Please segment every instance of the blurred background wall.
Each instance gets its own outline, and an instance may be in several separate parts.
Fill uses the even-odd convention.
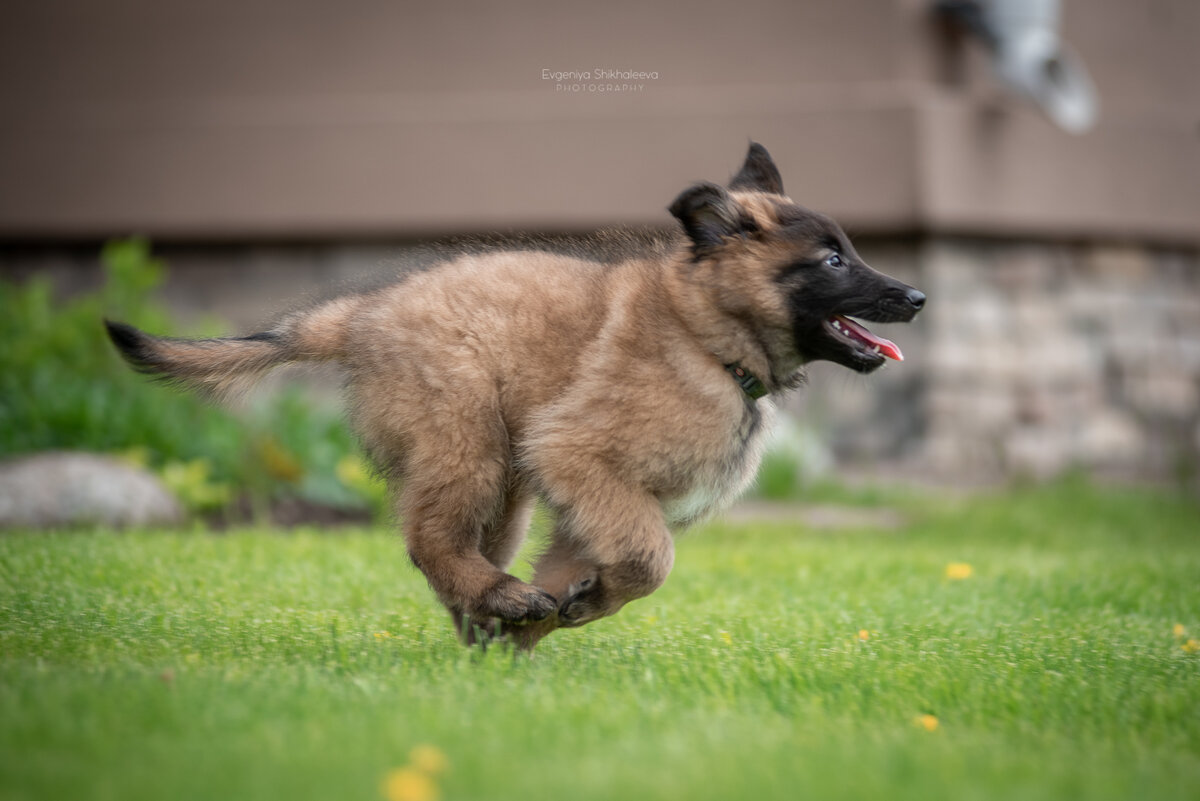
[[[166,297],[184,314],[218,313],[239,327],[252,326],[316,287],[386,272],[420,242],[456,234],[532,232],[569,236],[616,224],[669,226],[665,206],[691,181],[729,177],[752,138],[771,149],[793,198],[842,220],[868,262],[926,290],[931,302],[915,325],[882,331],[902,344],[908,361],[865,379],[823,365],[791,405],[825,451],[846,465],[961,479],[1051,475],[1074,468],[1134,477],[1195,477],[1200,460],[1200,6],[1195,0],[1065,0],[1060,35],[1083,62],[1099,97],[1099,116],[1085,133],[1069,133],[997,79],[986,42],[924,0],[778,1],[570,4],[559,2],[338,3],[250,1],[187,4],[124,0],[9,0],[0,11],[0,265],[5,275],[53,274],[65,293],[96,281],[99,243],[116,235],[145,234],[173,267]]]

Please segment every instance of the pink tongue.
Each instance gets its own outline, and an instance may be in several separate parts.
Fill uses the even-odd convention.
[[[855,338],[879,348],[880,353],[888,358],[898,361],[903,361],[904,357],[896,344],[891,341],[875,335],[865,328],[846,317],[841,315],[835,315],[833,319],[839,322],[843,331]]]

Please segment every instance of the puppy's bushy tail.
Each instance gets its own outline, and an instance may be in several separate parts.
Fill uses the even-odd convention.
[[[207,396],[224,399],[241,393],[272,368],[294,361],[338,360],[344,356],[348,321],[359,302],[358,298],[342,298],[285,318],[270,330],[248,336],[193,340],[153,336],[127,324],[106,320],[105,325],[109,336],[127,362],[137,371],[185,386]]]

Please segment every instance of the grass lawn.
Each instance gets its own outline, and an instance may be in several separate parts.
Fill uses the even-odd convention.
[[[0,798],[7,799],[523,799],[864,799],[1200,798],[1200,653],[1190,638],[1200,639],[1200,507],[1186,500],[1144,492],[1097,490],[1070,483],[966,501],[894,498],[909,522],[898,530],[814,531],[786,522],[711,524],[680,540],[674,573],[663,589],[604,622],[549,637],[532,659],[468,652],[454,642],[447,619],[389,531],[7,535],[0,538]],[[418,745],[417,764],[448,760],[448,769],[400,772]],[[970,565],[969,577],[947,577],[950,563]]]

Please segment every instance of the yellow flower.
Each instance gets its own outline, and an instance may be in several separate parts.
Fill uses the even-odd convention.
[[[1181,648],[1187,653],[1195,653],[1200,651],[1200,641],[1193,639],[1189,639],[1182,644]]]
[[[410,765],[415,769],[429,776],[437,776],[445,773],[449,766],[449,760],[445,753],[435,746],[429,745],[418,745],[411,750],[409,756]]]
[[[931,714],[919,715],[915,720],[916,724],[930,732],[937,730],[939,723],[937,717]]]
[[[335,467],[335,474],[343,485],[368,499],[381,498],[386,494],[386,488],[382,479],[372,471],[369,464],[357,455],[347,455],[338,461]]]
[[[1174,636],[1182,638],[1182,637],[1186,636],[1186,629],[1182,623],[1176,623],[1173,627],[1173,632]]]
[[[868,630],[864,629],[858,631],[858,639],[865,642],[870,639],[870,634]]]
[[[726,631],[722,630],[718,632],[718,634],[721,640],[727,645],[732,645],[733,641],[731,635]]]
[[[433,779],[422,771],[409,767],[404,767],[390,772],[386,777],[383,783],[382,792],[387,801],[436,801],[439,797],[439,791]]]
[[[374,637],[377,639],[386,639],[392,636],[389,631],[379,631],[374,633]]]
[[[197,509],[212,509],[226,505],[232,500],[233,488],[229,484],[212,480],[211,475],[211,465],[208,460],[201,458],[189,462],[171,461],[164,465],[159,476],[167,486],[187,507]]]
[[[293,483],[299,481],[304,475],[304,469],[297,457],[275,438],[266,436],[259,439],[257,443],[257,452],[262,464],[270,475],[276,478]]]
[[[946,578],[952,580],[962,580],[970,577],[973,571],[971,565],[964,563],[952,562],[947,565],[945,571]]]

